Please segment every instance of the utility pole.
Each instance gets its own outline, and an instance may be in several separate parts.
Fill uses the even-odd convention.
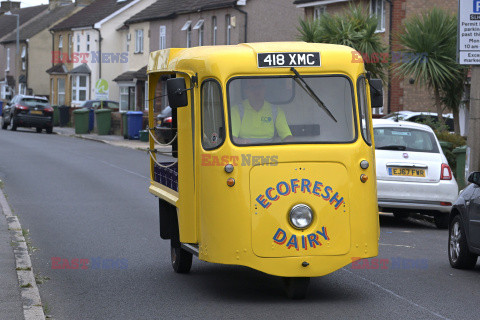
[[[480,66],[473,66],[471,70],[471,80],[470,101],[469,120],[468,135],[467,144],[469,148],[470,152],[470,159],[469,164],[467,164],[469,168],[469,172],[480,171]]]

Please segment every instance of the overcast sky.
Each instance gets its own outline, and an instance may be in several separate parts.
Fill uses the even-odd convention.
[[[24,7],[26,7],[40,5],[44,4],[48,4],[49,1],[47,0],[20,0],[22,9]]]

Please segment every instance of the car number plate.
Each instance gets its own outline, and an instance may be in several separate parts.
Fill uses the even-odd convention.
[[[425,177],[425,170],[423,169],[403,168],[388,168],[388,171],[389,175],[394,176],[404,176],[421,177]]]
[[[32,114],[39,115],[43,114],[43,112],[39,110],[33,110],[29,112]]]
[[[286,67],[321,67],[320,52],[284,52],[282,53],[258,53],[257,56],[258,68]]]

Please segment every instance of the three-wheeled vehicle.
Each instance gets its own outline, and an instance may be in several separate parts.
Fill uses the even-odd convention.
[[[381,81],[370,78],[356,51],[346,46],[297,42],[272,42],[162,50],[151,53],[148,66],[149,96],[149,127],[155,128],[154,105],[164,80],[172,113],[175,137],[172,143],[173,161],[159,161],[154,130],[150,129],[151,181],[149,191],[159,199],[160,237],[171,240],[171,257],[174,270],[179,273],[189,273],[193,254],[208,262],[246,266],[273,275],[283,277],[287,294],[295,299],[305,297],[310,278],[326,275],[358,259],[377,256],[378,251],[379,225],[374,160],[374,151],[370,108],[382,106]]]

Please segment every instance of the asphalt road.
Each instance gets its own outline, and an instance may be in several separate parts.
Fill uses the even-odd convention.
[[[472,272],[450,268],[447,257],[447,230],[436,230],[432,223],[414,219],[402,222],[397,221],[390,215],[381,216],[381,239],[379,259],[390,259],[386,269],[368,269],[349,266],[325,277],[312,279],[307,300],[290,302],[284,295],[280,279],[247,268],[204,263],[195,258],[191,273],[187,275],[174,274],[170,264],[169,243],[159,238],[157,200],[148,193],[148,158],[144,152],[57,135],[37,134],[26,128],[15,132],[0,130],[0,179],[4,180],[9,203],[19,218],[23,228],[29,229],[33,246],[39,248],[32,256],[33,267],[41,276],[51,278],[39,287],[43,302],[54,319],[255,319],[259,318],[276,319],[339,318],[374,319],[476,319],[479,315],[480,287],[480,262]],[[52,269],[52,257],[68,259],[96,259],[106,263],[119,262],[115,268],[102,267],[84,270]]]

